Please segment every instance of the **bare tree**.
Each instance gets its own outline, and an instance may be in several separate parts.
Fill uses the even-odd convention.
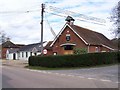
[[[8,40],[10,40],[10,37],[6,35],[7,34],[3,31],[0,31],[0,44],[1,44],[7,41]]]
[[[115,26],[114,32],[116,36],[115,37],[117,38],[118,50],[120,50],[120,2],[119,0],[116,6],[115,6],[112,13],[111,20],[114,24]]]
[[[120,38],[120,0],[114,8],[112,12],[111,21],[114,22],[115,27],[114,32],[117,38]]]

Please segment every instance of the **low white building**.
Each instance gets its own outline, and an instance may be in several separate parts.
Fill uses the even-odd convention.
[[[16,49],[10,48],[12,49],[8,49],[6,53],[6,59],[9,60],[14,60],[18,59],[18,58],[19,54],[18,56],[19,52],[18,54],[19,49],[18,48]]]
[[[39,43],[34,43],[36,44],[32,44],[26,45],[18,49],[8,49],[6,53],[6,59],[9,60],[28,60],[29,57],[32,56],[40,55],[41,53],[41,44]],[[44,44],[45,44],[45,43],[44,42]]]

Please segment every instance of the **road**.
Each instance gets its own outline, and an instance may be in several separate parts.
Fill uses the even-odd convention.
[[[103,80],[108,80],[114,82],[118,82],[118,73],[119,73],[120,76],[120,72],[118,72],[118,67],[118,65],[112,65],[110,66],[99,67],[89,68],[78,69],[72,70],[51,70],[48,72],[63,74],[69,75],[80,76],[86,78],[92,78],[90,79],[94,78],[92,79]]]
[[[71,71],[65,70],[69,72],[67,74],[63,69],[62,73],[61,71],[57,72],[59,71],[51,71],[35,70],[31,70],[23,68],[7,66],[3,66],[1,67],[0,68],[2,68],[2,88],[118,88],[118,82],[116,81],[114,81],[115,79],[113,81],[111,80],[99,79],[95,78],[83,77],[84,76],[84,72],[83,74],[81,69],[82,76],[80,75],[74,75],[77,73],[71,74],[69,73]],[[80,70],[79,71],[80,73]]]

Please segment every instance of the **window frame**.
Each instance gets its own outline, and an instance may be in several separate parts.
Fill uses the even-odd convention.
[[[66,34],[66,41],[70,41],[71,39],[71,35],[70,34]]]

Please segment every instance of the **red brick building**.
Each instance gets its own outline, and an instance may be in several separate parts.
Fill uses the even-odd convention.
[[[7,41],[3,43],[2,42],[1,49],[2,49],[1,52],[1,57],[2,59],[6,59],[6,51],[9,49],[16,49],[21,47],[25,45],[17,44],[19,45],[17,45],[13,43],[9,40]]]
[[[82,48],[87,49],[88,54],[89,53],[100,52],[107,52],[114,51],[115,49],[115,48],[112,42],[102,34],[85,28],[79,27],[81,26],[74,25],[74,19],[72,17],[68,16],[66,19],[67,22],[66,23],[61,30],[54,40],[49,42],[46,46],[45,49],[47,49],[48,52],[47,55],[56,55],[56,54],[60,55],[69,54],[73,54],[73,49],[76,48]]]

